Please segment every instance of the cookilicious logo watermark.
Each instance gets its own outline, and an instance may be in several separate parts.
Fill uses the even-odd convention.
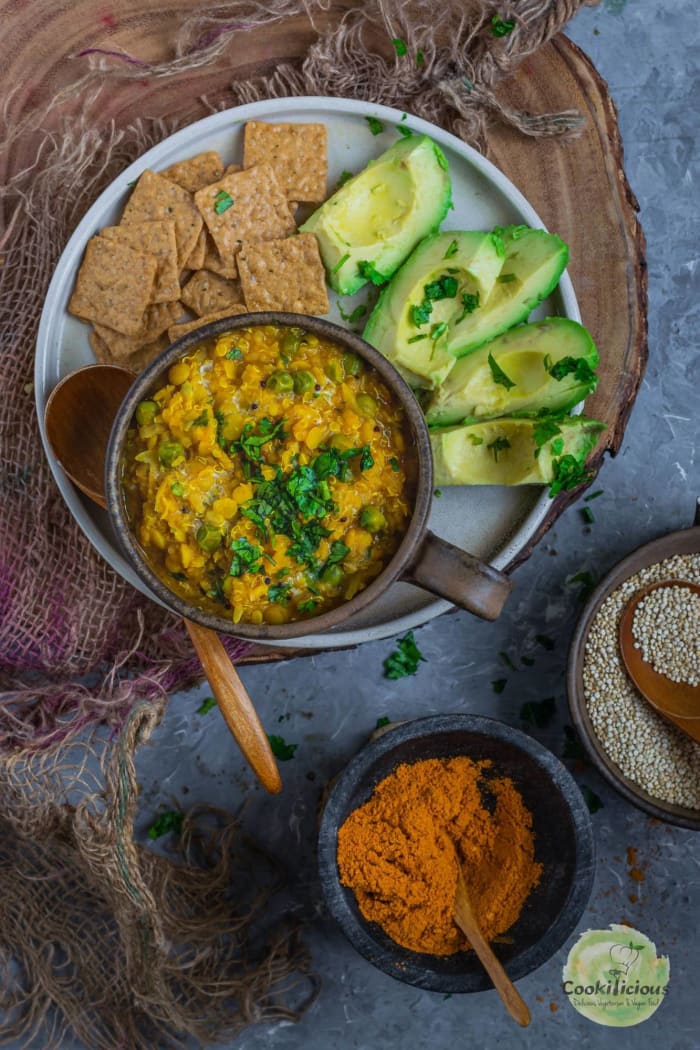
[[[634,1026],[648,1019],[660,1005],[666,992],[670,974],[669,957],[657,957],[655,945],[642,933],[630,927],[612,924],[608,930],[589,930],[582,934],[570,951],[563,972],[563,990],[572,1006],[582,1015],[598,1024],[614,1027]]]

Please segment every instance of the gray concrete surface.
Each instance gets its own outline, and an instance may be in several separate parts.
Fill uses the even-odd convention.
[[[599,7],[584,8],[569,27],[570,36],[589,54],[608,83],[619,110],[629,180],[639,200],[647,239],[650,286],[650,364],[618,458],[605,464],[598,481],[605,494],[594,502],[595,525],[586,528],[578,506],[569,510],[515,579],[515,592],[500,622],[491,626],[462,613],[443,617],[415,633],[427,660],[414,678],[391,683],[382,677],[382,661],[393,645],[388,641],[284,664],[243,669],[243,677],[269,729],[298,744],[295,758],[283,765],[285,793],[271,801],[253,784],[215,710],[203,717],[194,714],[207,688],[173,697],[163,724],[138,759],[143,795],[138,828],[143,833],[159,804],[209,802],[235,810],[248,798],[241,822],[261,838],[289,875],[281,907],[305,924],[316,970],[324,976],[321,997],[299,1025],[254,1026],[229,1045],[230,1050],[377,1050],[447,1050],[457,1046],[525,1048],[585,1047],[631,1050],[661,1044],[672,1050],[700,1048],[696,985],[700,959],[697,932],[700,909],[700,837],[648,819],[617,796],[589,767],[574,774],[598,794],[605,805],[593,818],[598,854],[596,885],[579,930],[627,920],[651,937],[672,962],[669,992],[659,1011],[639,1028],[608,1030],[578,1016],[561,991],[561,969],[573,936],[556,956],[518,985],[532,1009],[532,1027],[521,1031],[505,1017],[494,992],[448,998],[405,986],[373,969],[348,945],[321,906],[315,866],[316,811],[323,786],[363,744],[379,716],[404,719],[436,712],[479,712],[516,724],[523,701],[557,696],[556,720],[535,735],[561,755],[568,712],[563,677],[569,641],[581,599],[566,578],[585,569],[600,577],[626,552],[659,534],[691,523],[695,495],[700,493],[700,467],[695,454],[700,366],[695,326],[700,320],[700,281],[697,208],[700,27],[695,3],[664,4],[659,0],[605,0]],[[646,877],[640,886],[631,881],[624,853],[635,846]],[[535,665],[512,673],[499,658],[499,651],[534,657]],[[553,651],[544,650],[534,638],[542,632],[557,640]],[[496,696],[490,682],[507,677],[505,692]]]

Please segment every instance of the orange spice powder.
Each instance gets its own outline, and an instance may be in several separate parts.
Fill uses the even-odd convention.
[[[510,778],[489,776],[491,762],[458,757],[446,759],[430,759],[400,766],[379,784],[368,802],[351,813],[338,832],[338,863],[342,883],[353,890],[364,918],[378,923],[395,942],[415,951],[444,956],[471,947],[452,919],[459,861],[476,916],[487,941],[505,933],[517,920],[528,896],[541,877],[542,867],[535,859],[532,817]]]

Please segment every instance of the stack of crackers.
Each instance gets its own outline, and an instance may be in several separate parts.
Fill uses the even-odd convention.
[[[298,203],[320,204],[326,198],[327,138],[324,124],[278,124],[250,122],[245,125],[243,167],[233,164],[225,168],[219,153],[209,150],[157,173],[146,169],[138,179],[118,225],[105,228],[89,240],[67,310],[92,325],[88,340],[98,361],[122,364],[138,372],[179,336],[210,321],[240,313],[274,310],[321,315],[329,310],[324,270],[314,234],[298,234],[294,214]]]

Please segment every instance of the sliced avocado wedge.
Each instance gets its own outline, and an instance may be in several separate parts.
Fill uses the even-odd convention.
[[[438,386],[454,366],[458,346],[453,342],[459,319],[467,316],[491,296],[504,260],[503,242],[499,237],[479,231],[444,231],[427,237],[420,242],[382,293],[365,327],[364,338],[382,352],[404,375],[412,386]]]
[[[548,319],[515,327],[477,349],[457,362],[441,387],[434,391],[426,408],[426,418],[430,426],[449,425],[460,422],[485,419],[544,409],[555,412],[567,412],[596,388],[597,380],[594,370],[599,361],[598,352],[588,331],[575,321],[563,318]]]
[[[550,484],[552,496],[561,490],[575,487],[586,478],[584,466],[587,457],[596,445],[605,424],[582,416],[566,417],[541,416],[536,418],[503,418],[431,431],[431,444],[433,453],[436,485],[494,485]]]
[[[491,294],[478,308],[460,320],[451,336],[451,344],[457,357],[463,356],[527,318],[532,310],[555,289],[568,261],[569,247],[556,235],[522,226],[497,227],[493,232],[502,239],[504,247],[503,265]]]
[[[300,227],[301,231],[315,233],[331,287],[341,295],[353,295],[370,280],[381,284],[391,276],[420,240],[439,226],[451,204],[451,183],[446,159],[440,148],[427,136],[411,135],[399,141],[341,187]]]

